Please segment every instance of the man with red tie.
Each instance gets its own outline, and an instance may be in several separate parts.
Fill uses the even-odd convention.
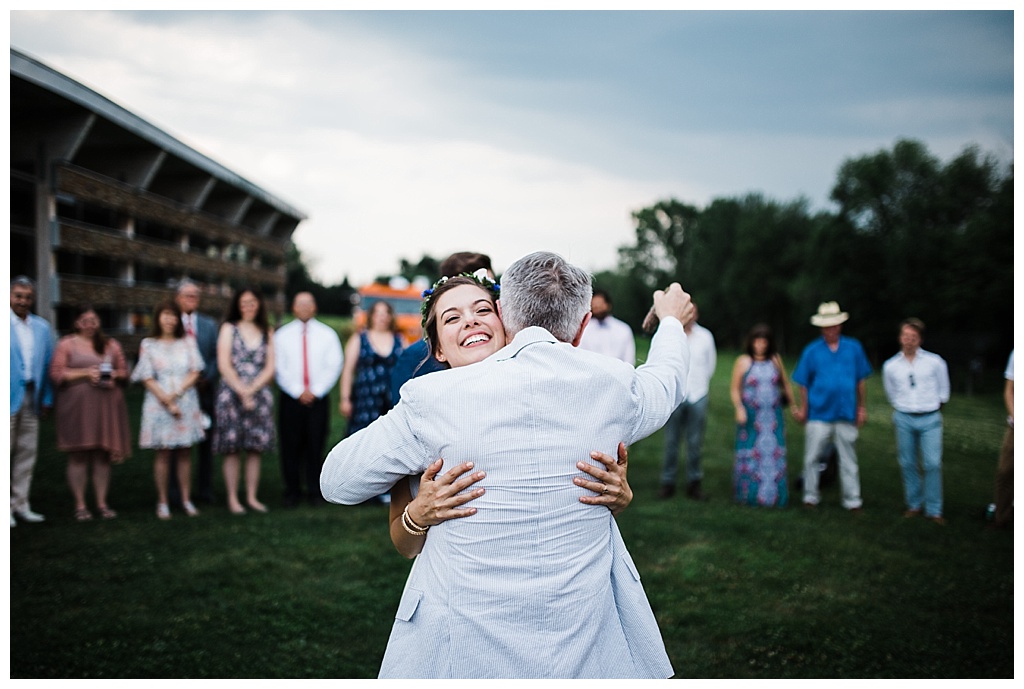
[[[212,449],[211,445],[214,401],[219,375],[216,350],[219,325],[214,319],[200,312],[201,290],[198,284],[186,279],[178,284],[175,300],[182,313],[182,322],[187,336],[195,339],[203,361],[204,368],[196,385],[201,410],[212,425],[206,429],[206,437],[198,446],[194,493],[196,502],[211,504],[215,502],[212,485],[213,469]],[[176,472],[170,472],[169,491],[173,502],[179,502]]]
[[[312,506],[322,503],[319,480],[330,423],[329,393],[340,379],[343,357],[341,342],[335,330],[315,318],[317,307],[313,294],[301,291],[293,298],[292,312],[296,319],[277,330],[274,336],[275,354],[275,378],[280,390],[278,409],[279,417],[279,442],[284,487],[284,503],[286,507],[295,507],[303,497],[303,475],[305,486],[305,497]]]

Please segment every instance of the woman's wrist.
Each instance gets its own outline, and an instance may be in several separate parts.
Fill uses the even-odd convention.
[[[409,514],[409,505],[407,505],[402,513],[401,520],[403,529],[412,536],[419,537],[425,536],[430,527],[417,524]]]

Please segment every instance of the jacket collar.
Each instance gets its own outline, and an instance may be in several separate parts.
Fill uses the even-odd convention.
[[[513,358],[519,354],[522,350],[531,345],[541,343],[557,344],[560,342],[545,329],[538,326],[530,326],[516,334],[512,341],[493,355],[496,360],[504,360]]]

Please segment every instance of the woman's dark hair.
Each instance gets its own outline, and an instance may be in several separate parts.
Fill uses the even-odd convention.
[[[366,321],[365,326],[366,330],[371,330],[373,315],[375,309],[381,306],[387,311],[390,319],[389,330],[393,333],[397,332],[397,325],[394,308],[390,303],[384,300],[378,300],[371,303],[366,312]]]
[[[236,324],[241,320],[240,303],[241,298],[244,293],[249,292],[255,296],[259,304],[258,310],[255,319],[255,323],[266,336],[269,328],[267,315],[265,301],[261,292],[258,288],[251,286],[246,286],[238,289],[235,293],[229,306],[224,320],[229,323]]]
[[[425,336],[430,350],[430,355],[436,357],[439,345],[436,305],[439,298],[446,292],[456,287],[464,285],[471,285],[476,287],[486,294],[492,305],[496,308],[496,304],[494,291],[486,288],[473,278],[464,276],[457,276],[449,279],[442,284],[434,288],[429,298],[430,302],[424,327]]]
[[[772,358],[776,353],[775,343],[769,326],[763,323],[759,323],[752,327],[747,336],[744,343],[744,349],[745,353],[752,357],[754,356],[753,349],[753,343],[755,339],[762,338],[767,339],[768,345],[765,355],[768,359]]]
[[[180,339],[185,336],[185,332],[181,317],[181,311],[175,300],[169,299],[158,302],[154,307],[150,335],[155,338],[162,336],[162,330],[159,322],[160,314],[165,311],[169,311],[174,313],[176,317],[176,324],[173,335],[176,339]]]
[[[92,337],[92,343],[94,351],[100,355],[104,354],[106,347],[109,338],[103,334],[101,325],[98,325],[96,330]],[[97,319],[101,323],[98,314],[92,306],[88,304],[84,304],[77,307],[74,312],[74,324],[85,314],[91,312],[95,314]],[[77,325],[73,328],[77,332]]]

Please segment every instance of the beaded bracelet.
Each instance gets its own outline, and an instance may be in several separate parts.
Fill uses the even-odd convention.
[[[421,527],[414,522],[408,513],[408,504],[402,514],[402,526],[410,535],[417,536],[425,536],[430,527]]]

